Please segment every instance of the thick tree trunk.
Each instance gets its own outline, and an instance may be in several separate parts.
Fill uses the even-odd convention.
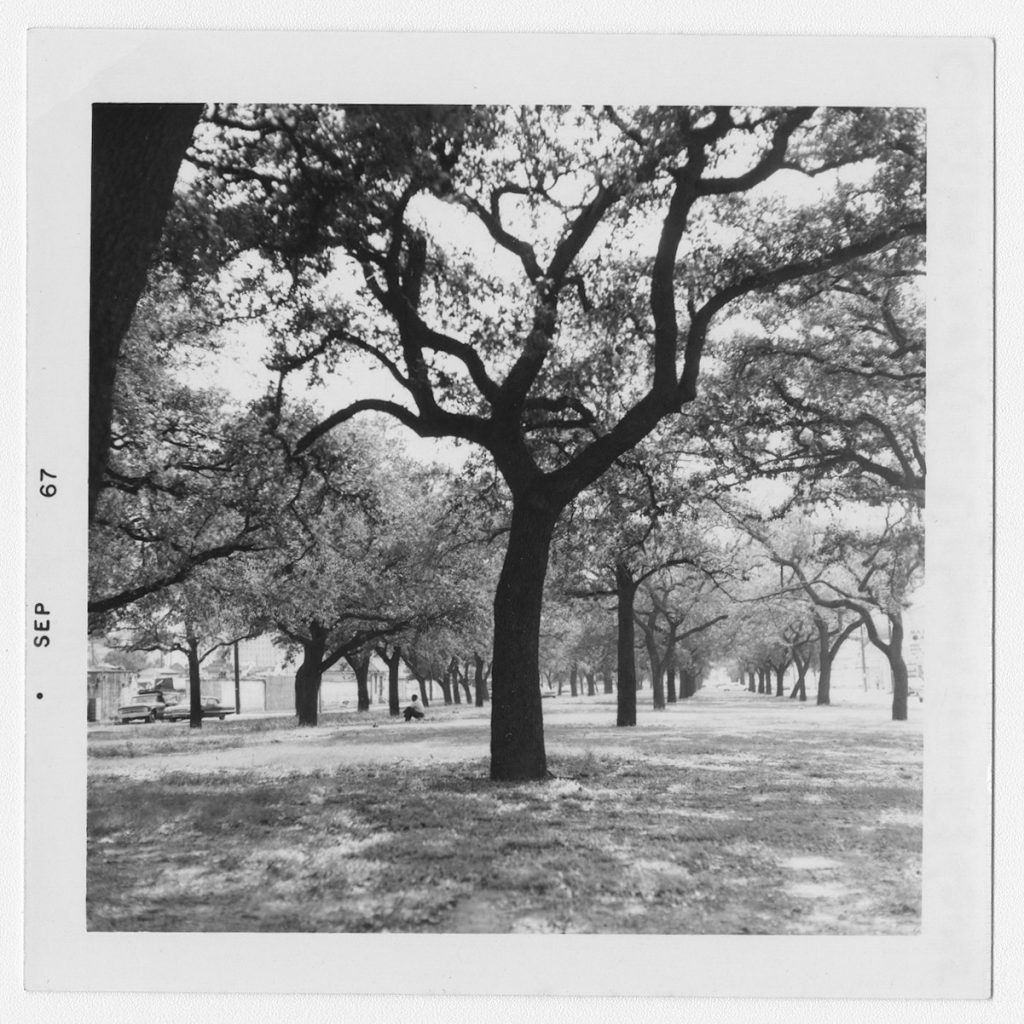
[[[897,611],[888,615],[891,627],[891,636],[888,644],[881,648],[886,655],[891,669],[893,690],[892,721],[906,721],[908,716],[909,675],[902,651],[904,635],[904,628],[901,612]]]
[[[612,671],[610,665],[606,662],[601,665],[600,671],[602,676],[603,690],[604,694],[612,694],[614,691],[614,681]]]
[[[450,691],[453,695],[455,704],[461,704],[461,696],[459,688],[459,677],[460,673],[458,659],[453,656],[450,661],[446,673],[446,677],[449,683]]]
[[[114,384],[121,346],[146,279],[173,197],[173,187],[183,158],[203,108],[201,104],[176,104],[100,103],[92,106],[92,177],[91,204],[89,451],[88,514],[92,521],[109,451]]]
[[[388,667],[388,695],[389,715],[393,717],[399,716],[401,712],[399,690],[399,670],[401,662],[401,648],[397,645],[386,663]]]
[[[676,685],[676,668],[674,664],[669,664],[666,675],[667,703],[676,703],[678,700]]]
[[[830,704],[830,687],[832,660],[830,650],[828,625],[822,617],[815,615],[815,623],[818,634],[819,652],[819,665],[816,703],[820,706]]]
[[[459,680],[464,692],[466,705],[472,705],[474,702],[474,698],[470,688],[469,661],[467,660],[464,664]]]
[[[652,675],[652,707],[656,710],[664,710],[666,705],[664,681],[662,673],[658,672],[656,675]]]
[[[909,684],[908,671],[904,660],[901,656],[895,659],[890,659],[890,664],[893,680],[892,721],[906,721],[908,716],[908,696]]]
[[[779,697],[784,696],[784,676],[786,668],[784,667],[776,667],[776,689],[775,696]]]
[[[361,712],[369,711],[371,704],[368,682],[370,658],[369,653],[360,655],[346,656],[346,660],[354,672],[357,686],[357,710]]]
[[[539,662],[539,638],[544,585],[552,536],[558,511],[534,494],[532,500],[520,498],[514,501],[508,545],[494,600],[494,652],[492,661],[491,780],[537,780],[548,776],[544,738]]]
[[[617,726],[636,726],[636,695],[637,685],[635,661],[634,610],[636,587],[631,571],[625,563],[619,562],[616,566],[617,602],[617,669]]]
[[[766,691],[766,673],[764,668],[759,667],[757,670],[757,676],[758,680],[757,685],[757,693],[763,695]],[[770,692],[770,688],[766,692]]]
[[[652,685],[652,706],[654,710],[665,710],[665,695],[663,682],[662,661],[657,645],[655,634],[655,625],[654,614],[648,616],[646,623],[641,623],[650,666]]]
[[[841,630],[834,642],[830,644],[830,638],[828,626],[823,617],[815,614],[815,622],[819,639],[819,663],[817,697],[817,705],[830,705],[830,687],[832,666],[836,655],[841,645],[857,626],[859,619],[855,619],[851,624]]]
[[[303,660],[296,673],[295,682],[295,705],[298,725],[314,727],[318,725],[319,697],[323,668],[326,651],[327,631],[314,622],[310,627],[310,635],[302,640],[303,652]]]
[[[387,647],[376,647],[376,654],[388,668],[388,676],[387,699],[389,710],[389,715],[396,718],[401,712],[399,690],[399,670],[401,663],[401,647],[395,646],[389,655]]]
[[[479,707],[483,707],[487,696],[486,685],[484,678],[484,660],[478,653],[474,653],[474,674],[475,706]]]
[[[695,670],[691,667],[681,670],[683,697],[686,699],[692,698],[695,694],[697,690],[697,676]]]
[[[826,656],[819,665],[816,704],[820,706],[825,705],[830,705],[831,662]]]
[[[442,676],[438,679],[438,683],[442,691],[443,701],[446,706],[453,704],[452,690],[450,677],[450,673],[446,670]]]
[[[585,675],[587,690],[587,696],[594,696],[596,692],[595,674],[593,670],[586,670]]]
[[[755,677],[754,669],[748,669],[747,673],[748,681],[748,690],[752,693],[756,692]]]
[[[793,662],[797,671],[797,679],[790,693],[790,699],[794,699],[798,697],[802,701],[806,701],[806,676],[809,665],[809,658],[804,658],[801,652],[804,644],[794,645],[793,652]]]
[[[570,695],[574,697],[578,696],[578,667],[576,662],[572,662],[570,669],[569,677]]]
[[[202,712],[200,663],[198,655],[198,639],[189,637],[186,642],[186,654],[189,678],[189,688],[190,710],[189,724],[191,729],[198,729],[202,727],[203,716]]]

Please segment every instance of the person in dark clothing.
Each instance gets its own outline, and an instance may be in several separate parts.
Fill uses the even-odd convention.
[[[408,722],[414,719],[423,719],[425,716],[419,703],[417,694],[413,694],[409,704],[404,710],[405,721]]]

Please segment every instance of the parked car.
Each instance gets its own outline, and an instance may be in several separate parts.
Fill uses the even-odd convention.
[[[203,717],[216,717],[223,721],[228,714],[235,713],[235,708],[222,704],[214,697],[202,697],[201,701]],[[166,707],[163,715],[164,721],[172,721],[189,720],[191,711],[190,701],[184,700],[176,704]]]
[[[120,723],[125,724],[134,721],[152,722],[164,718],[167,707],[161,695],[156,693],[138,693],[118,709],[118,716]]]

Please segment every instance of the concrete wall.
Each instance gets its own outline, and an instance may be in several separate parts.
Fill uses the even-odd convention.
[[[294,675],[274,675],[264,677],[265,683],[265,709],[269,711],[295,711],[295,690]]]
[[[122,691],[132,690],[132,675],[126,671],[114,670],[87,670],[87,720],[99,722],[117,722],[117,711],[122,702]]]

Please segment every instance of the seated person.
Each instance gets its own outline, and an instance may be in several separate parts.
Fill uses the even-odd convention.
[[[406,723],[413,719],[424,719],[424,714],[419,703],[417,694],[413,694],[409,704],[403,712]]]

